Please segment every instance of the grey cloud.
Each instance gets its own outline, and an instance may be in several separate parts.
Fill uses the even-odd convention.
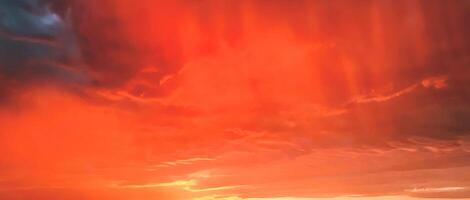
[[[29,84],[35,84],[41,82],[56,82],[67,85],[89,82],[88,78],[83,71],[80,61],[80,53],[77,41],[70,22],[62,15],[56,11],[51,9],[51,1],[29,0],[0,0],[0,81],[2,85],[0,89],[0,94],[4,97],[18,89]]]

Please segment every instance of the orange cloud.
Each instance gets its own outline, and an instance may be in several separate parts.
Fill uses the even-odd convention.
[[[268,3],[260,0],[176,1],[131,0],[73,1],[63,5],[74,31],[71,37],[80,45],[74,61],[63,65],[84,76],[87,81],[70,81],[59,73],[51,76],[29,71],[18,61],[18,73],[9,73],[10,60],[0,58],[0,199],[86,199],[240,200],[371,199],[469,198],[470,181],[470,127],[467,122],[470,117],[470,100],[467,50],[469,46],[466,22],[468,4],[461,1],[402,1],[358,2],[336,1],[273,0]],[[51,53],[46,62],[60,63],[61,59]],[[58,9],[59,4],[51,4],[49,8]],[[19,40],[37,45],[35,41]],[[0,34],[0,45],[5,37]],[[26,61],[35,60],[27,56]]]

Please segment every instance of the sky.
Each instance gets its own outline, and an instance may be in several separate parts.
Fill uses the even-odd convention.
[[[470,32],[470,1],[466,0],[201,0],[0,0],[0,199],[5,200],[330,200],[437,200],[470,199]]]

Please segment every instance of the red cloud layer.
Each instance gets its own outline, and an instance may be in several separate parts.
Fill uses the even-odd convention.
[[[0,195],[12,200],[36,197],[40,199],[226,199],[360,195],[396,195],[468,198],[470,153],[467,119],[470,115],[469,90],[463,86],[469,83],[466,32],[467,4],[462,1],[444,2],[440,1],[360,2],[338,1],[190,1],[108,1],[72,1],[72,13],[82,54],[83,70],[93,81],[88,84],[75,86],[73,92],[38,86],[18,94],[17,101],[0,112],[0,166]]]

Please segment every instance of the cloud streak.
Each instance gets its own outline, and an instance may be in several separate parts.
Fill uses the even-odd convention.
[[[129,0],[78,1],[0,0],[0,167],[0,199],[14,200],[23,199],[119,199],[209,200],[334,199],[381,199],[468,198],[470,159],[470,103],[469,77],[468,2],[464,1],[342,1],[271,0],[269,4],[262,0],[176,1],[144,0],[137,2]]]

